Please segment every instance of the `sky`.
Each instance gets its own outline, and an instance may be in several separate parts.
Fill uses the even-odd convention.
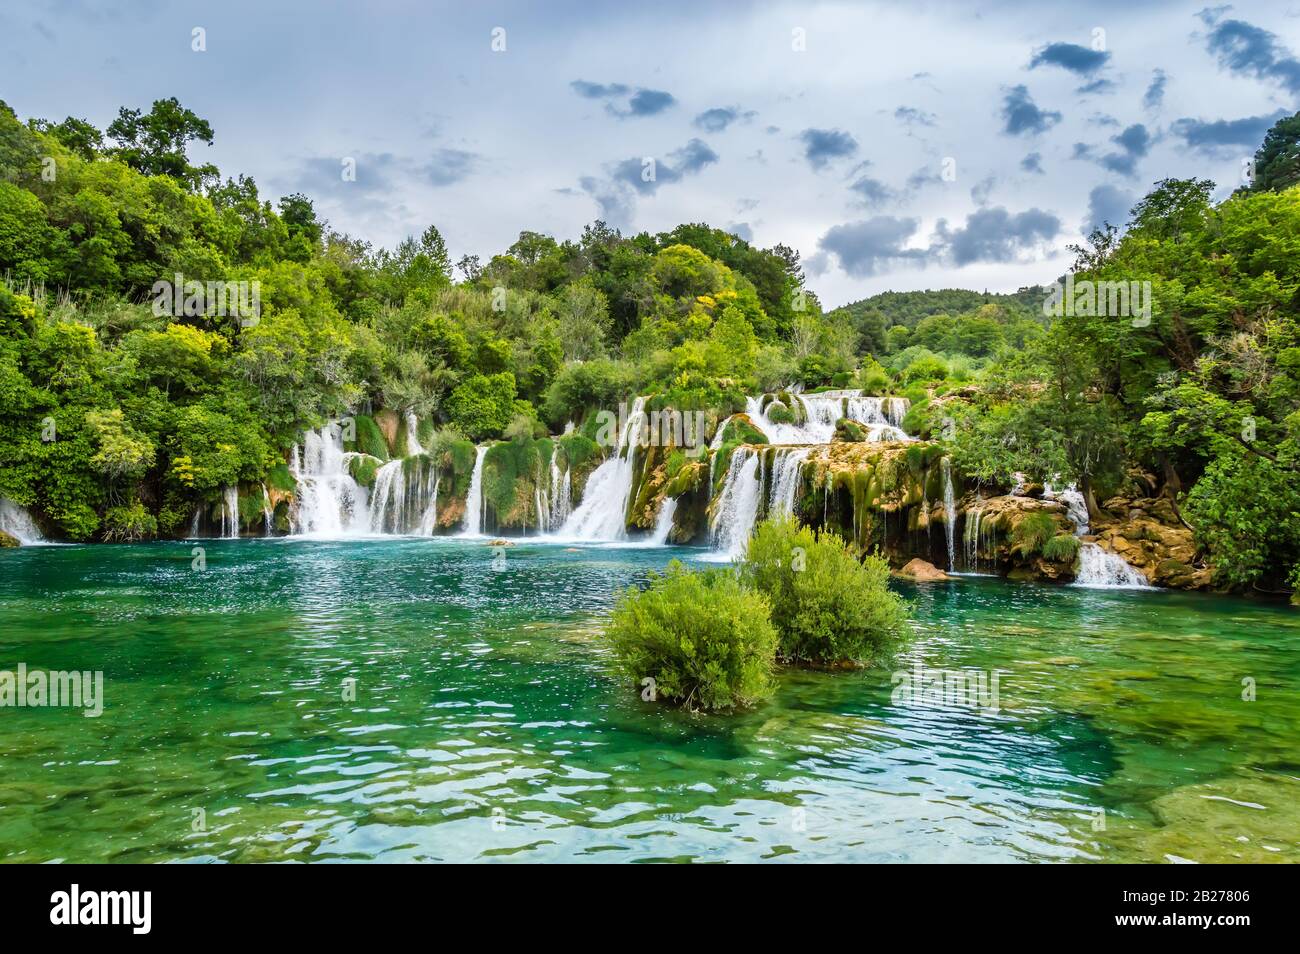
[[[1178,2],[829,3],[653,2],[404,3],[273,0],[191,3],[32,0],[0,7],[0,95],[22,118],[77,116],[105,128],[122,106],[141,107],[172,95],[213,125],[215,144],[192,146],[190,159],[254,177],[265,197],[305,192],[334,228],[387,248],[435,223],[453,255],[493,256],[527,229],[574,240],[598,217],[628,234],[705,221],[765,248],[783,243],[800,251],[812,290],[830,307],[886,290],[958,287],[1004,291],[1055,280],[1074,259],[1067,248],[1104,220],[1120,225],[1134,202],[1165,176],[1210,178],[1222,197],[1242,183],[1243,169],[1270,124],[1300,108],[1300,0],[1212,7]]]

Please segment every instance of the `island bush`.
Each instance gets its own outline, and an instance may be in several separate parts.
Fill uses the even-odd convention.
[[[851,544],[834,534],[816,533],[787,516],[764,521],[755,529],[739,571],[742,580],[767,599],[779,637],[779,660],[789,663],[825,665],[882,661],[907,633],[909,613],[906,601],[888,589],[889,567],[884,559],[870,554],[860,560]]]
[[[620,598],[603,635],[616,659],[617,668],[643,690],[643,697],[667,701],[691,709],[726,711],[753,705],[769,697],[774,690],[773,671],[778,639],[765,597],[743,586],[733,569],[690,570],[673,560],[663,574],[653,574],[646,590],[629,589]]]

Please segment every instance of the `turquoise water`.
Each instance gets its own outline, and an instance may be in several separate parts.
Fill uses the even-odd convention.
[[[898,861],[1296,861],[1300,849],[1300,613],[1279,605],[1191,594],[1086,590],[973,578],[927,587],[899,586],[916,603],[915,641],[890,668],[861,672],[786,671],[774,701],[737,717],[691,715],[641,701],[637,690],[612,678],[596,634],[614,593],[689,550],[515,545],[497,570],[490,547],[458,540],[380,539],[363,541],[204,541],[206,569],[192,569],[191,543],[0,550],[0,669],[103,670],[105,707],[99,719],[68,708],[0,708],[0,857],[6,861],[813,860]],[[919,664],[929,669],[998,674],[998,710],[894,701],[892,672]],[[1243,679],[1254,680],[1255,701],[1243,701]]]

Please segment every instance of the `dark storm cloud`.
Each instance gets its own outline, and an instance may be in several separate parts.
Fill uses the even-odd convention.
[[[1274,33],[1238,19],[1218,21],[1221,9],[1201,11],[1201,19],[1212,28],[1206,38],[1207,50],[1217,57],[1220,67],[1235,73],[1277,83],[1294,95],[1300,95],[1300,62]]]
[[[1203,153],[1212,154],[1234,147],[1243,147],[1253,152],[1261,143],[1267,130],[1278,120],[1288,114],[1284,109],[1271,114],[1232,120],[1204,120],[1185,117],[1174,122],[1171,127],[1172,132],[1183,139],[1188,146]]]
[[[856,139],[849,133],[836,129],[821,129],[809,128],[800,133],[798,138],[803,142],[805,158],[813,168],[819,170],[825,167],[833,160],[854,155],[859,147]]]
[[[1105,65],[1111,57],[1110,52],[1094,50],[1077,44],[1055,42],[1036,50],[1029,65],[1030,69],[1045,65],[1057,66],[1081,76],[1091,75]]]
[[[938,227],[938,245],[943,246],[954,264],[960,266],[976,262],[1004,263],[1017,261],[1025,252],[1056,237],[1061,231],[1061,221],[1052,213],[1036,208],[1013,214],[1003,206],[978,210],[967,217],[965,225],[950,231],[942,220]]]
[[[1010,135],[1019,135],[1024,134],[1035,135],[1044,132],[1061,121],[1063,115],[1059,112],[1042,110],[1035,104],[1025,85],[1018,85],[1007,90],[1003,99],[1002,115],[1004,122],[1004,132]]]
[[[1129,212],[1135,201],[1132,194],[1113,185],[1103,184],[1093,188],[1089,194],[1089,202],[1086,216],[1080,230],[1086,235],[1108,223],[1123,229],[1128,220]]]

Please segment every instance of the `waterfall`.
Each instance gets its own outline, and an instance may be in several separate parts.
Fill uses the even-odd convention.
[[[758,513],[762,486],[758,471],[762,454],[748,446],[739,446],[733,451],[726,476],[717,500],[710,526],[715,550],[727,556],[736,557],[743,555],[751,531]]]
[[[581,504],[571,513],[558,532],[558,536],[574,540],[613,541],[626,539],[626,515],[634,478],[636,450],[645,418],[644,408],[645,398],[637,397],[619,435],[618,444],[613,453],[592,472],[583,491]]]
[[[28,511],[9,498],[0,498],[0,529],[16,539],[20,545],[30,545],[44,542],[44,538],[31,515]]]
[[[476,458],[469,488],[462,527],[462,536],[473,537],[481,535],[485,505],[482,492],[482,471],[484,458],[488,449],[488,444],[476,447]]]
[[[967,510],[964,534],[966,565],[967,571],[978,572],[979,560],[980,532],[984,507],[976,506]]]
[[[431,484],[429,492],[429,501],[421,516],[419,531],[421,536],[432,536],[436,527],[437,517],[437,504],[440,476],[435,469],[431,469]]]
[[[404,506],[406,498],[406,484],[403,460],[395,460],[384,464],[376,471],[369,514],[368,528],[371,533],[401,533],[404,529]]]
[[[746,413],[754,424],[772,444],[821,444],[830,442],[834,435],[836,422],[845,417],[867,425],[868,440],[872,442],[912,439],[901,429],[901,422],[911,404],[906,399],[863,396],[857,389],[822,392],[813,395],[791,394],[792,399],[799,402],[804,414],[804,424],[772,422],[763,404],[764,394],[746,398]]]
[[[793,514],[794,505],[801,482],[803,466],[811,451],[810,447],[776,448],[768,502],[768,516]]]
[[[675,512],[677,508],[677,498],[664,498],[661,503],[659,512],[656,517],[656,523],[649,541],[655,545],[665,545],[672,529]]]
[[[341,430],[336,423],[330,423],[315,431],[306,432],[301,452],[296,445],[292,451],[291,470],[297,480],[295,496],[297,502],[294,527],[296,533],[324,536],[335,536],[366,531],[369,524],[366,491],[352,477],[348,469],[349,455],[344,452]]]
[[[418,420],[413,411],[408,411],[405,416],[406,430],[406,457],[424,454],[425,450],[420,444],[418,438]]]
[[[238,538],[240,534],[238,503],[238,492],[236,486],[232,485],[223,488],[223,498],[221,516],[221,537],[226,538]]]
[[[264,482],[262,485],[263,497],[264,536],[273,536],[273,510],[268,490]]]
[[[944,497],[945,527],[948,558],[949,572],[955,572],[955,548],[954,544],[956,511],[954,490],[951,471],[951,459],[945,456],[940,463],[944,481]]]
[[[549,528],[549,508],[545,505],[541,488],[541,478],[540,472],[536,475],[535,484],[535,496],[534,503],[537,526],[539,533],[546,532]]]
[[[568,467],[561,473],[556,458],[553,452],[550,464],[550,490],[549,499],[550,511],[547,527],[562,527],[569,516],[571,511],[571,475]]]
[[[1145,589],[1151,588],[1145,575],[1130,565],[1118,554],[1106,550],[1094,542],[1081,541],[1078,556],[1078,567],[1073,585],[1091,588],[1122,588]],[[1080,537],[1090,534],[1090,521],[1086,501],[1082,493],[1072,484],[1060,491],[1054,490],[1051,484],[1045,484],[1043,495],[1045,499],[1057,500],[1065,505],[1068,515],[1075,525],[1075,536]]]
[[[1078,557],[1079,566],[1073,585],[1094,588],[1125,588],[1146,589],[1151,588],[1145,575],[1130,565],[1120,555],[1105,550],[1095,542],[1081,542]]]

